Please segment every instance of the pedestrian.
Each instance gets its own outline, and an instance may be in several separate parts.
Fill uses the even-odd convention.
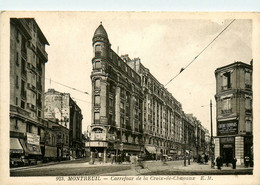
[[[198,163],[201,163],[201,155],[199,155],[198,158]]]
[[[233,169],[236,169],[236,164],[237,160],[234,156],[232,163]]]
[[[111,163],[112,165],[115,161],[115,155],[113,154],[111,154],[112,159]]]
[[[99,163],[101,163],[102,159],[102,155],[99,151],[98,155]]]
[[[247,156],[245,156],[245,167],[248,167],[249,165],[250,158]]]
[[[221,169],[221,157],[219,155],[216,160],[217,166],[220,171]]]
[[[205,164],[209,163],[208,162],[208,158],[209,160],[208,155],[205,154],[204,159],[205,157]]]

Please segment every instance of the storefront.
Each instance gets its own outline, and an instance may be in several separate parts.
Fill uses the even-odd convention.
[[[10,165],[12,166],[16,166],[21,165],[23,164],[22,157],[24,155],[24,151],[22,147],[18,138],[10,138]]]

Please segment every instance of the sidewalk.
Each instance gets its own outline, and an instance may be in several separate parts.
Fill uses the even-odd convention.
[[[236,169],[233,169],[231,164],[229,167],[223,166],[220,171],[217,167],[211,168],[211,163],[205,164],[199,164],[195,162],[191,162],[190,166],[189,164],[188,166],[188,162],[187,162],[185,167],[183,160],[179,161],[168,161],[164,164],[162,161],[146,161],[143,163],[144,167],[143,170],[140,166],[136,165],[131,165],[131,169],[113,173],[105,174],[103,175],[121,175],[119,176],[126,175],[179,175],[200,175],[204,174],[215,175],[226,175],[247,174],[251,174],[253,169],[252,167],[246,168],[243,166],[239,166],[238,165]]]

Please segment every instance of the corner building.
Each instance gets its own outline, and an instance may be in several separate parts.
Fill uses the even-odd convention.
[[[252,76],[253,66],[242,62],[236,62],[216,69],[215,73],[216,81],[216,89],[217,91],[215,97],[216,101],[217,131],[217,135],[214,140],[215,140],[215,157],[222,156],[225,163],[226,162],[231,162],[232,158],[236,156],[238,164],[244,164],[245,155],[253,159],[253,128],[252,126],[253,122],[252,101],[253,97],[252,86]]]
[[[169,154],[177,156],[183,155],[185,149],[184,144],[184,135],[183,116],[185,116],[180,101],[179,103],[150,72],[147,68],[143,66],[139,58],[130,59],[127,54],[120,57],[113,51],[106,32],[102,24],[96,29],[93,39],[94,58],[92,59],[93,69],[91,76],[92,84],[92,113],[90,141],[85,145],[91,149],[92,156],[96,153],[101,153],[104,162],[106,162],[108,154],[131,154],[136,155],[144,153],[153,160],[164,154]]]
[[[140,76],[123,61],[112,49],[106,32],[102,24],[96,29],[93,39],[94,57],[92,60],[93,68],[91,76],[93,90],[92,91],[92,114],[91,137],[91,141],[87,146],[91,148],[92,156],[94,152],[102,153],[104,157],[104,161],[106,161],[107,150],[114,154],[120,150],[124,150],[125,152],[138,153],[143,150],[142,137],[142,132],[143,132],[141,123],[142,117],[142,97],[141,80]]]

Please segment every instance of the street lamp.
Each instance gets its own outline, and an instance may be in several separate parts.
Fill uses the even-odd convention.
[[[213,131],[212,116],[212,100],[210,100],[210,112],[211,126],[211,133],[210,144],[211,158],[211,168],[214,168],[214,154],[212,145],[213,139]]]

